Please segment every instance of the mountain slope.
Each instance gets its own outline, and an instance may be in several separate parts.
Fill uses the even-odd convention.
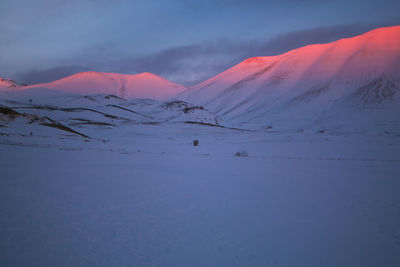
[[[9,79],[5,79],[0,77],[0,91],[4,91],[15,88],[22,86],[24,86],[19,84],[13,80]]]
[[[284,128],[311,124],[319,120],[329,112],[350,108],[350,112],[355,110],[359,111],[372,108],[381,110],[394,101],[399,104],[398,93],[400,89],[400,26],[393,26],[374,30],[359,36],[325,44],[319,44],[307,46],[276,56],[250,58],[220,74],[191,88],[176,97],[198,105],[203,105],[210,110],[241,125],[248,124],[270,127],[271,123]]]
[[[158,100],[163,100],[183,91],[185,87],[171,82],[154,74],[148,73],[143,73],[135,75],[127,75],[112,73],[90,72],[83,72],[62,79],[47,83],[32,85],[26,87],[23,89],[38,88],[45,88],[72,93],[83,94],[112,94],[126,99],[141,98],[148,98]]]

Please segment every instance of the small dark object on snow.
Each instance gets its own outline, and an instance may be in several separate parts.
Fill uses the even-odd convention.
[[[193,140],[193,146],[198,146],[199,141],[197,140]]]
[[[234,156],[239,157],[248,157],[248,155],[247,151],[243,150],[241,151],[236,152]]]
[[[33,132],[30,132],[30,136],[34,135],[33,134]]]

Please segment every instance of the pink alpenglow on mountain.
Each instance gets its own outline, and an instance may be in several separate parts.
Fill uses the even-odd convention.
[[[52,82],[27,86],[23,89],[36,88],[46,88],[66,92],[80,94],[112,94],[126,99],[143,98],[147,98],[157,100],[165,100],[185,90],[184,86],[171,82],[154,74],[148,73],[144,73],[133,75],[128,75],[112,73],[89,72],[83,72],[58,80]]]
[[[20,85],[14,81],[10,79],[5,79],[0,77],[0,91],[8,90],[10,89],[19,87]]]
[[[295,119],[302,115],[308,119],[317,118],[330,108],[343,103],[376,104],[382,105],[399,98],[397,93],[400,89],[400,25],[391,27],[380,28],[355,37],[339,40],[331,43],[310,45],[275,56],[250,58],[214,77],[195,86],[180,94],[177,98],[199,105],[203,105],[220,116],[227,116],[232,119],[246,121],[255,119],[260,122],[267,123],[271,119],[271,115],[291,112],[290,118]]]

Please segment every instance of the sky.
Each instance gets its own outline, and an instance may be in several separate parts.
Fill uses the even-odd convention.
[[[151,72],[175,82],[190,86],[202,81],[250,57],[276,55],[311,43],[323,43],[360,34],[375,28],[400,24],[400,0],[284,0],[274,1],[252,0],[50,0],[0,0],[0,77],[13,79],[19,82],[31,84],[51,81],[77,73],[88,70],[129,74],[144,72]]]

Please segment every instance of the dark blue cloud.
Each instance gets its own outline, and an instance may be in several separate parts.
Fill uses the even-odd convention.
[[[33,70],[22,73],[17,75],[20,81],[29,84],[35,84],[42,83],[59,79],[75,74],[79,72],[88,71],[93,69],[95,67],[89,66],[70,65],[68,66],[56,67],[44,70]]]

